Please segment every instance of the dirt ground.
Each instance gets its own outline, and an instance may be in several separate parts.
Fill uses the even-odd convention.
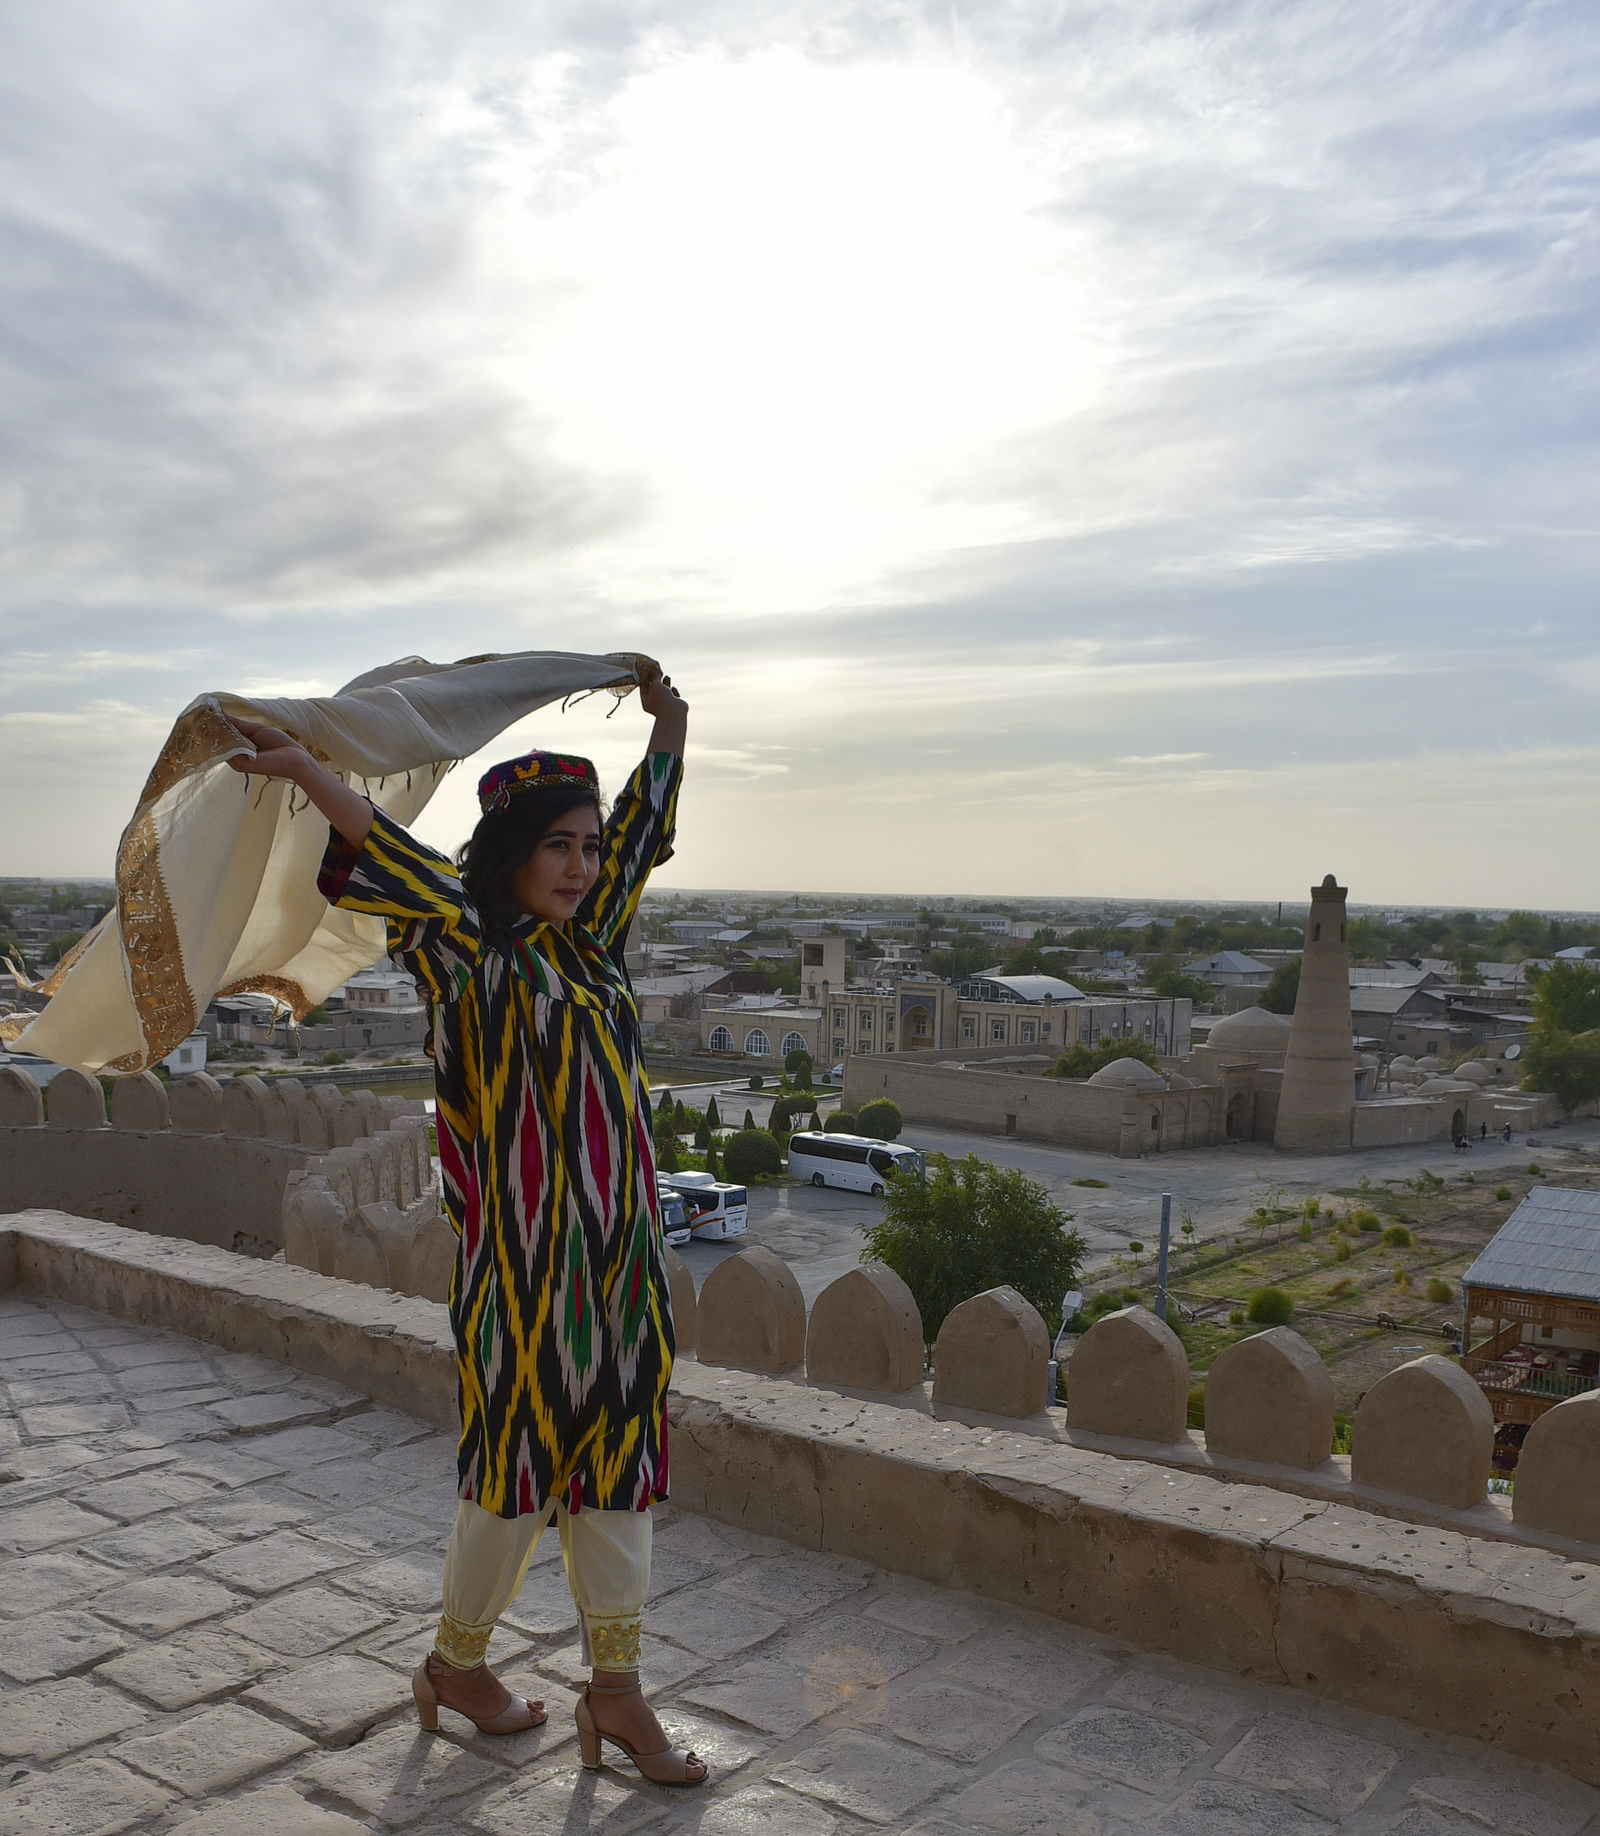
[[[1367,1389],[1388,1371],[1427,1352],[1453,1355],[1461,1327],[1460,1277],[1529,1191],[1538,1185],[1593,1186],[1600,1181],[1600,1153],[1590,1147],[1538,1145],[1520,1170],[1476,1175],[1470,1167],[1335,1187],[1307,1201],[1268,1191],[1249,1217],[1173,1258],[1168,1290],[1184,1309],[1179,1327],[1198,1379],[1225,1347],[1262,1328],[1239,1317],[1256,1288],[1281,1287],[1294,1301],[1293,1326],[1315,1346],[1334,1372],[1337,1411],[1350,1415]],[[1135,1291],[1148,1305],[1155,1291],[1154,1259],[1121,1256],[1090,1295]],[[1450,1298],[1428,1299],[1429,1280],[1447,1283]],[[1378,1228],[1354,1228],[1361,1212],[1373,1213]],[[1397,1227],[1413,1237],[1413,1244],[1384,1240]]]

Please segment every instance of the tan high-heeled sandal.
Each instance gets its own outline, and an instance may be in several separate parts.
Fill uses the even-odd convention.
[[[575,1717],[582,1761],[585,1768],[593,1770],[602,1766],[602,1743],[608,1741],[620,1750],[649,1782],[671,1786],[693,1786],[702,1784],[709,1775],[709,1767],[692,1751],[669,1746],[651,1754],[640,1754],[618,1735],[600,1730],[595,1724],[588,1705],[591,1693],[616,1696],[642,1694],[636,1677],[631,1683],[623,1685],[600,1684],[592,1681],[585,1686],[575,1706]],[[700,1766],[699,1776],[690,1776],[690,1766]]]
[[[506,1735],[525,1732],[542,1725],[548,1718],[543,1706],[530,1700],[513,1697],[507,1708],[489,1719],[480,1721],[468,1715],[480,1732],[492,1735]],[[413,1694],[422,1728],[427,1731],[437,1731],[440,1702],[434,1683],[434,1653],[429,1653],[413,1673]]]

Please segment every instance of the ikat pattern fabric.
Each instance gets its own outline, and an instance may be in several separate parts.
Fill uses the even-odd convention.
[[[452,865],[379,811],[360,851],[333,836],[318,884],[331,903],[386,917],[390,946],[435,1006],[436,1116],[445,1209],[461,1239],[449,1305],[458,1354],[462,1429],[458,1452],[459,1495],[504,1518],[536,1513],[554,1496],[571,1509],[644,1509],[668,1489],[666,1395],[674,1349],[649,1110],[643,1085],[637,1010],[622,965],[623,941],[651,869],[670,855],[682,760],[655,752],[637,768],[604,823],[598,880],[576,918],[560,927],[531,917],[509,933],[485,933]]]

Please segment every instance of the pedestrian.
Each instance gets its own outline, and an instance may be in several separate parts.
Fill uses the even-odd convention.
[[[317,885],[330,904],[386,918],[388,948],[417,979],[433,1013],[437,1133],[445,1209],[461,1240],[449,1300],[460,1377],[459,1506],[447,1549],[438,1636],[412,1678],[421,1725],[434,1729],[443,1704],[492,1734],[522,1733],[547,1719],[542,1702],[513,1698],[486,1663],[492,1629],[519,1592],[542,1531],[555,1517],[590,1677],[574,1709],[583,1763],[594,1768],[610,1740],[654,1783],[699,1785],[708,1769],[694,1753],[672,1747],[638,1685],[641,1614],[650,1579],[651,1505],[668,1494],[666,1396],[673,1340],[638,1017],[623,965],[623,943],[651,868],[670,857],[688,705],[658,669],[640,684],[640,704],[655,720],[648,752],[602,822],[598,776],[589,760],[540,750],[493,767],[478,784],[482,818],[454,862],[422,844],[276,728],[236,723],[257,753],[233,761],[241,771],[290,779],[328,819],[332,831]]]

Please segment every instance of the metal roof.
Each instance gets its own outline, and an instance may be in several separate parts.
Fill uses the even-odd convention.
[[[1463,1287],[1497,1289],[1588,1301],[1600,1301],[1600,1191],[1545,1186],[1530,1193],[1462,1277]]]
[[[1268,966],[1243,953],[1229,950],[1220,952],[1183,965],[1185,973],[1230,973],[1271,975],[1271,970]]]
[[[1038,974],[1008,976],[989,973],[972,977],[963,986],[988,984],[1007,991],[1012,998],[1025,1003],[1036,1004],[1048,999],[1056,1001],[1072,1001],[1084,999],[1082,991],[1072,984],[1053,976]]]

